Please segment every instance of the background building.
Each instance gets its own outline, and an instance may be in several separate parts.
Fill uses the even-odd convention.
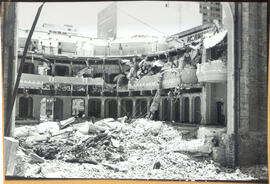
[[[200,5],[200,12],[202,15],[202,20],[203,24],[213,23],[214,20],[218,20],[218,21],[221,25],[222,21],[222,6],[220,2],[201,2]]]
[[[115,3],[113,3],[111,4],[102,10],[98,13],[97,32],[97,37],[100,38],[105,39],[112,38],[116,38],[117,32],[117,4]]]

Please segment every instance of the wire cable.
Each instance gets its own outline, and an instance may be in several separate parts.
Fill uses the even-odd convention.
[[[164,35],[165,36],[167,36],[165,33],[159,30],[145,22],[136,17],[135,17],[132,15],[131,15],[123,10],[121,9],[119,9],[120,11],[121,12],[134,19],[146,26],[152,29],[153,30],[154,30]]]

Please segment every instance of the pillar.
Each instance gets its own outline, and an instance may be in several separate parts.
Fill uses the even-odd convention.
[[[133,107],[132,109],[133,113],[132,111],[132,116],[135,117],[136,115],[136,98],[134,98],[132,99],[133,105],[132,103]]]
[[[194,112],[193,114],[193,97],[191,96],[187,97],[189,98],[189,122],[194,122],[193,119],[194,119],[193,116]]]
[[[173,121],[174,119],[174,115],[175,111],[174,113],[175,110],[173,102],[173,99],[170,99],[170,110],[171,108],[170,113],[170,121]]]
[[[151,97],[148,97],[147,100],[147,112],[151,112],[150,111],[151,102],[150,104],[151,101]]]
[[[105,118],[105,100],[103,97],[101,100],[101,112],[100,110],[101,114],[101,118]]]
[[[51,64],[52,68],[51,74],[53,75],[51,76],[55,76],[55,62]]]
[[[121,98],[117,98],[117,116],[120,117],[121,117]]]
[[[179,97],[180,107],[180,120],[178,121],[183,122],[183,113],[184,115],[183,110],[183,97]]]
[[[84,98],[85,112],[86,113],[84,113],[86,118],[88,118],[88,100],[89,100],[88,96]]]
[[[201,104],[201,108],[202,120],[201,124],[209,124],[211,120],[210,119],[211,115],[210,117],[211,107],[211,84],[206,83],[203,87],[202,89]]]
[[[159,117],[160,120],[164,120],[163,111],[163,98],[161,98],[159,106],[160,106],[159,109],[159,115],[160,119]]]
[[[2,50],[2,55],[3,87],[3,104],[4,112],[3,110],[4,118],[4,136],[13,136],[15,125],[15,109],[14,106],[11,117],[9,122],[7,119],[8,115],[7,112],[10,107],[9,105],[11,100],[11,96],[13,89],[17,73],[16,71],[17,65],[17,52],[16,48],[17,44],[17,39],[16,41],[17,35],[16,29],[17,23],[17,14],[16,16],[17,8],[17,3],[13,2],[1,2],[2,18],[1,20],[2,24],[1,28],[2,32],[1,43],[3,47]]]

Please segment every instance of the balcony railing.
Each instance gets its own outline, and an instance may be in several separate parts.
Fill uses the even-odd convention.
[[[225,63],[220,60],[216,60],[210,62],[199,64],[197,66],[197,72],[196,72],[199,82],[205,82],[214,83],[225,82],[227,79],[227,69]]]
[[[47,83],[56,84],[62,84],[81,85],[97,85],[101,86],[104,84],[104,80],[101,78],[82,78],[72,77],[54,76],[56,77],[43,75],[29,74],[23,73],[21,79],[19,87],[22,88],[42,89],[44,85],[42,84],[49,84]]]
[[[181,84],[195,84],[198,82],[196,74],[196,69],[188,66],[183,69],[184,70],[176,69],[171,69],[164,71],[162,80],[161,81],[161,88],[165,89],[174,88],[180,85]],[[140,79],[135,79],[131,81],[129,81],[128,88],[128,89],[141,91],[142,90],[154,90],[159,88],[160,73],[150,76],[145,76]]]

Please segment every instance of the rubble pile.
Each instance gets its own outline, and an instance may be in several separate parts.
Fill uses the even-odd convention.
[[[43,127],[44,132],[34,135],[39,138],[42,134],[49,135],[45,140],[35,138],[27,142],[26,140],[33,136],[31,131],[37,129],[32,127],[28,132],[27,137],[18,137],[22,151],[20,151],[20,166],[24,161],[25,169],[24,177],[39,178],[100,178],[123,179],[160,179],[183,180],[246,180],[259,179],[263,176],[267,177],[267,171],[265,171],[265,167],[259,166],[250,169],[236,170],[225,168],[211,160],[211,153],[214,146],[212,141],[201,139],[184,139],[187,130],[183,131],[176,129],[173,125],[158,121],[153,121],[146,119],[134,119],[129,121],[124,117],[117,120],[110,118],[105,119],[95,122],[86,122],[78,124],[70,124],[63,129],[59,128],[58,133],[53,125],[55,133],[51,133]],[[22,160],[22,153],[24,155]]]

